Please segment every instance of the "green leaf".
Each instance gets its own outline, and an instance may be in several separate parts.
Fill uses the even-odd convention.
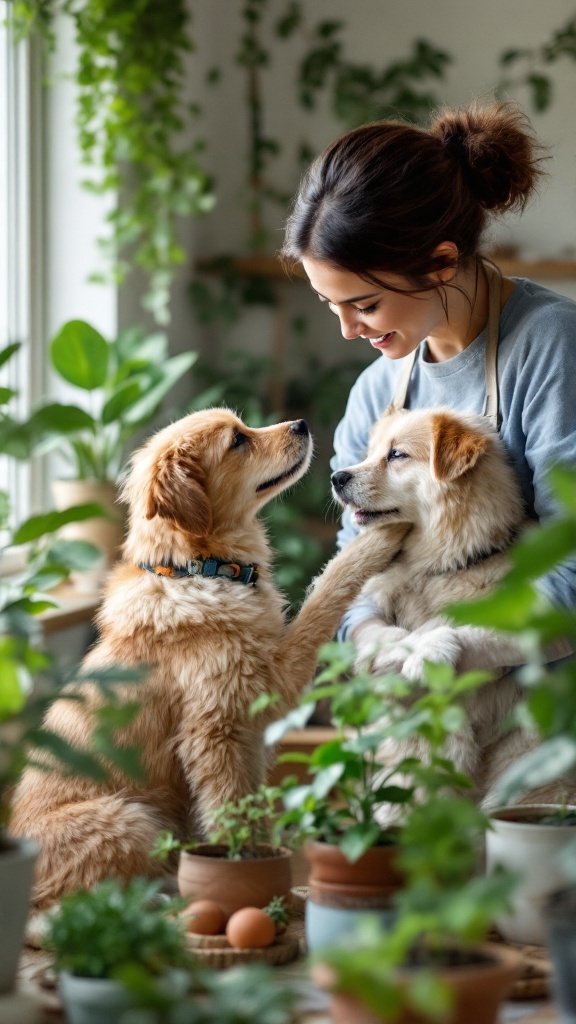
[[[142,422],[146,422],[154,415],[164,398],[168,393],[197,360],[198,356],[196,352],[183,353],[168,360],[163,366],[157,383],[135,403],[131,407],[124,418],[125,422],[134,425]]]
[[[456,624],[468,624],[491,627],[507,631],[515,632],[524,628],[539,600],[537,593],[530,583],[509,583],[505,581],[488,597],[472,602],[462,602],[457,605],[449,605],[447,612]]]
[[[81,521],[92,518],[108,517],[106,512],[99,504],[91,503],[90,504],[78,505],[62,511],[55,511],[40,515],[31,517],[18,528],[13,537],[13,544],[24,544],[38,539],[46,534],[53,533],[69,523]]]
[[[52,543],[47,553],[48,562],[60,564],[68,571],[83,571],[92,568],[102,560],[102,550],[95,545],[89,542],[81,540],[67,540],[63,538],[59,538]],[[51,567],[50,563],[47,567],[48,572]]]
[[[77,406],[52,403],[35,411],[31,417],[29,423],[35,435],[41,435],[47,432],[59,434],[71,433],[87,429],[92,432],[96,432],[96,423],[93,417],[85,410]]]
[[[355,863],[363,854],[377,842],[381,835],[381,830],[375,822],[367,822],[357,824],[348,828],[345,834],[339,842],[338,845],[343,854],[351,863]]]
[[[576,515],[576,473],[572,468],[558,464],[549,471],[549,479],[555,495],[559,501],[572,515]]]
[[[19,712],[25,704],[25,696],[22,690],[21,683],[20,669],[17,662],[3,656],[0,660],[0,721],[8,719]]]
[[[4,365],[21,347],[22,343],[20,342],[16,342],[7,346],[0,350],[0,366]]]
[[[102,421],[105,425],[121,420],[126,411],[141,397],[143,389],[142,383],[137,379],[129,379],[114,391],[112,395],[104,405],[101,413]]]
[[[562,519],[530,528],[511,550],[510,555],[513,567],[507,579],[511,582],[522,582],[540,577],[576,551],[576,523],[570,520]]]
[[[107,377],[109,354],[109,345],[102,335],[85,321],[73,320],[66,323],[52,341],[50,348],[51,359],[54,367],[64,380],[87,391],[91,391],[104,385]]]
[[[537,788],[550,782],[561,778],[576,766],[576,739],[571,736],[560,735],[543,742],[536,748],[514,763],[504,775],[497,787],[496,799],[504,803],[508,803],[521,793]]]

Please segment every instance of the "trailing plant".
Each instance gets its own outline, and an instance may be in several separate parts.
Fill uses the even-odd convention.
[[[185,58],[194,48],[189,29],[189,9],[185,1],[139,0],[135,3],[115,0],[17,0],[11,7],[17,37],[39,34],[49,51],[56,48],[55,20],[59,17],[69,18],[73,24],[78,53],[75,78],[77,88],[76,122],[81,159],[88,172],[83,184],[92,191],[114,197],[114,205],[107,218],[109,237],[100,242],[111,262],[115,279],[122,281],[133,264],[149,275],[149,290],[143,302],[160,324],[169,321],[169,289],[175,270],[186,258],[176,234],[177,219],[207,212],[215,202],[210,180],[199,163],[204,141],[194,137],[198,107],[185,101]]]
[[[187,352],[168,358],[168,343],[165,335],[160,333],[149,335],[140,327],[127,328],[110,342],[86,321],[73,320],[65,323],[50,343],[49,354],[52,367],[61,380],[83,392],[89,400],[92,409],[52,402],[35,409],[27,425],[29,448],[37,454],[56,448],[71,466],[75,478],[115,482],[118,477],[127,445],[137,432],[150,424],[158,413],[164,398],[195,362],[197,353]]]
[[[507,75],[499,83],[498,90],[501,94],[522,87],[527,87],[534,110],[541,114],[550,108],[554,98],[554,82],[549,70],[553,64],[564,58],[576,62],[576,16],[572,16],[561,28],[553,31],[549,39],[541,45],[530,48],[511,48],[504,51],[498,60]]]
[[[318,655],[325,666],[303,698],[297,711],[268,727],[265,740],[273,746],[288,729],[304,724],[318,700],[329,699],[336,736],[317,746],[311,754],[285,753],[278,761],[307,764],[311,783],[284,785],[285,820],[292,843],[314,837],[338,846],[351,863],[359,859],[370,847],[397,843],[397,829],[378,824],[378,812],[388,804],[399,807],[398,822],[401,826],[413,807],[455,790],[470,788],[470,781],[443,755],[447,737],[461,729],[465,721],[464,696],[489,678],[486,673],[468,673],[457,678],[449,666],[427,664],[423,688],[417,692],[400,676],[375,677],[369,672],[354,672],[355,645],[338,643],[323,646]],[[391,764],[384,748],[387,740],[404,740],[410,736],[424,739],[428,753],[421,758],[403,756]]]

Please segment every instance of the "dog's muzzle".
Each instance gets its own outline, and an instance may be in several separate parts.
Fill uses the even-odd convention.
[[[353,474],[345,470],[341,470],[333,473],[331,477],[331,481],[335,494],[339,496],[343,495],[344,490],[349,481],[353,478]]]

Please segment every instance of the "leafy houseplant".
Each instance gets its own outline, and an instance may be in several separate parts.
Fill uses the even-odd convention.
[[[512,555],[513,563],[510,573],[489,597],[472,605],[463,606],[455,612],[460,621],[477,624],[490,622],[494,627],[514,633],[529,635],[532,639],[533,659],[518,675],[525,688],[525,698],[518,710],[519,721],[533,728],[538,739],[533,749],[511,767],[502,780],[496,827],[516,827],[505,818],[530,817],[530,807],[511,806],[521,795],[555,783],[564,800],[557,807],[558,814],[550,818],[551,807],[546,808],[547,820],[542,821],[541,808],[535,822],[522,824],[524,857],[533,842],[539,846],[540,868],[537,874],[538,891],[531,896],[527,887],[534,875],[534,870],[519,887],[503,926],[517,930],[527,922],[551,943],[563,1013],[576,1014],[576,994],[571,983],[572,966],[564,970],[564,952],[575,940],[569,913],[563,916],[559,908],[573,906],[576,877],[576,846],[571,829],[561,827],[568,819],[565,803],[574,804],[576,769],[576,660],[573,655],[557,663],[546,664],[546,646],[560,639],[567,640],[573,649],[576,645],[576,614],[574,609],[551,608],[543,601],[533,583],[534,578],[566,560],[573,560],[576,553],[576,473],[573,468],[557,466],[550,472],[550,483],[561,511],[553,522],[536,528],[515,545]],[[542,841],[557,832],[561,849],[553,859],[548,855],[550,868],[542,878]]]
[[[115,507],[117,479],[128,444],[138,431],[149,425],[158,412],[166,395],[194,363],[196,353],[184,353],[168,359],[166,336],[162,334],[147,335],[139,327],[128,328],[110,342],[88,323],[75,319],[66,323],[51,341],[49,352],[52,368],[63,383],[76,389],[85,396],[82,406],[52,402],[42,405],[34,411],[26,427],[31,451],[37,454],[56,449],[72,469],[72,480],[55,480],[52,485],[57,507],[62,510],[76,504],[94,502],[102,506],[106,514],[81,525],[68,526],[65,535],[72,539],[91,540],[106,554],[105,569],[114,561],[124,533],[122,518]]]
[[[101,882],[88,891],[80,890],[63,897],[56,913],[50,918],[44,946],[54,954],[54,965],[60,976],[60,988],[68,1019],[73,1023],[94,1024],[119,1018],[121,1013],[137,1002],[139,990],[148,989],[150,979],[160,981],[160,999],[162,994],[162,982],[167,986],[166,997],[178,985],[183,995],[188,985],[188,975],[174,975],[175,968],[190,969],[191,961],[182,924],[167,914],[166,905],[156,905],[158,884],[137,877],[124,886],[112,879]]]
[[[52,368],[62,381],[78,389],[88,397],[92,408],[49,403],[35,410],[28,425],[33,437],[39,436],[42,452],[54,447],[64,451],[75,478],[114,482],[121,468],[127,444],[134,435],[153,420],[167,394],[196,361],[196,353],[184,353],[168,359],[167,340],[164,334],[146,335],[142,329],[134,327],[122,331],[115,340],[108,341],[93,327],[84,321],[74,320],[66,323],[51,341],[49,351]]]
[[[237,803],[228,802],[213,813],[210,829],[210,842],[180,842],[169,832],[161,832],[154,853],[157,857],[164,859],[174,851],[180,852],[178,883],[181,896],[191,900],[202,897],[215,900],[228,917],[236,910],[246,906],[265,907],[276,897],[288,897],[291,886],[291,851],[283,846],[281,788],[261,785],[255,793],[249,794]]]
[[[3,909],[3,924],[0,936],[0,995],[13,988],[28,908],[34,863],[37,853],[36,844],[15,839],[8,832],[11,788],[30,757],[30,746],[41,747],[72,770],[99,778],[106,777],[100,755],[131,775],[136,768],[133,752],[115,750],[113,740],[114,729],[125,723],[124,711],[114,706],[110,690],[120,677],[112,671],[100,681],[106,698],[97,712],[91,750],[74,750],[58,738],[40,729],[43,714],[51,701],[62,696],[62,687],[68,680],[61,677],[40,642],[37,616],[58,603],[48,592],[74,569],[91,567],[100,554],[88,544],[53,539],[53,533],[68,522],[94,515],[99,509],[93,505],[35,516],[11,530],[8,493],[0,492],[2,511],[0,525],[9,548],[27,544],[27,567],[16,576],[0,575],[0,903]],[[19,423],[10,412],[10,404],[15,395],[9,387],[0,389],[0,454],[5,458],[14,454],[23,457],[30,440],[29,425]],[[0,352],[0,365],[6,365],[19,349],[15,343]]]
[[[485,681],[485,674],[471,673],[456,679],[448,667],[429,665],[422,690],[413,695],[406,680],[395,676],[374,677],[367,672],[354,673],[355,650],[352,644],[330,644],[321,649],[320,656],[327,664],[303,699],[302,707],[312,708],[317,699],[330,697],[337,736],[316,747],[312,754],[285,754],[278,760],[305,763],[312,777],[310,784],[285,786],[285,827],[292,829],[291,842],[305,840],[304,852],[311,865],[310,896],[306,906],[308,945],[318,948],[332,939],[337,931],[343,934],[356,930],[360,911],[374,910],[385,923],[389,918],[394,894],[404,883],[397,847],[405,819],[419,803],[455,789],[467,788],[471,783],[443,755],[443,748],[450,733],[462,728],[465,713],[458,702],[470,689]],[[387,761],[386,740],[418,737],[424,741],[422,759],[399,755],[391,762]],[[267,729],[267,742],[276,743],[282,732],[294,724],[293,715]]]
[[[169,321],[169,288],[176,268],[185,260],[176,232],[177,219],[205,212],[215,203],[210,181],[199,163],[203,141],[194,138],[194,123],[199,109],[185,100],[185,57],[194,49],[189,30],[189,13],[186,1],[142,0],[137,4],[112,0],[17,0],[12,13],[18,37],[38,34],[48,50],[56,48],[54,22],[57,16],[69,18],[73,24],[78,54],[75,76],[77,86],[76,119],[81,160],[87,170],[85,186],[95,192],[113,196],[114,203],[108,218],[112,237],[101,244],[111,258],[114,277],[123,280],[131,266],[141,267],[151,282],[144,303],[160,324]]]

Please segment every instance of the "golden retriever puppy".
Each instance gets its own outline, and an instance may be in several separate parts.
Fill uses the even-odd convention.
[[[121,742],[139,747],[145,778],[138,784],[113,771],[108,786],[29,766],[17,787],[10,828],[15,835],[32,837],[40,843],[34,898],[38,906],[48,906],[64,892],[88,886],[107,876],[160,875],[166,869],[149,855],[159,830],[168,828],[182,839],[205,829],[212,810],[255,789],[265,776],[266,764],[263,733],[268,722],[294,706],[314,671],[318,645],[331,639],[345,609],[374,569],[383,569],[399,548],[408,526],[395,524],[366,533],[330,562],[312,587],[298,615],[288,624],[284,599],[274,586],[266,531],[257,514],[265,504],[304,474],[312,457],[312,440],[303,419],[253,430],[227,409],[209,409],[186,417],[155,434],[133,458],[123,495],[129,507],[129,529],[121,563],[111,573],[98,619],[100,638],[83,663],[84,672],[117,665],[150,667],[142,684],[126,688],[125,699],[142,702],[137,718],[124,732]],[[80,702],[63,699],[51,706],[44,725],[77,746],[88,746],[92,727],[87,709]],[[262,694],[278,694],[280,699],[271,710],[252,718],[248,712],[253,701]],[[87,683],[83,688],[93,701],[100,699]]]
[[[498,438],[483,418],[442,409],[386,412],[374,428],[366,461],[332,474],[333,493],[361,528],[373,523],[412,522],[401,551],[383,572],[372,576],[361,592],[378,606],[377,617],[359,626],[355,633],[359,665],[370,663],[375,672],[398,672],[413,682],[423,678],[424,660],[452,665],[459,674],[472,669],[493,671],[493,680],[473,693],[467,701],[468,728],[451,740],[449,755],[473,780],[486,806],[493,803],[493,785],[504,769],[532,745],[533,739],[517,730],[503,734],[502,727],[522,692],[509,669],[525,662],[526,652],[515,637],[489,629],[454,625],[441,613],[447,604],[474,599],[492,589],[508,569],[507,550],[526,522],[519,484]]]

